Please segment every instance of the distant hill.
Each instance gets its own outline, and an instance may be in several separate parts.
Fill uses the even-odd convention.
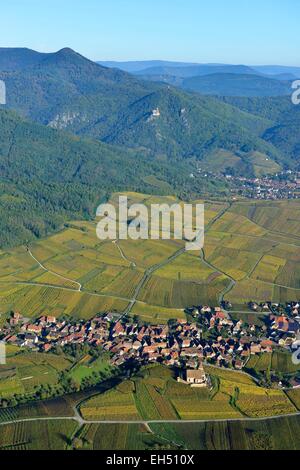
[[[118,68],[122,70],[127,72],[132,73],[143,71],[150,68],[157,67],[173,67],[192,66],[197,64],[182,62],[176,62],[157,60],[150,60],[148,61],[127,61],[123,62],[113,61],[98,61],[97,63],[100,65],[111,68]]]
[[[253,69],[262,74],[272,75],[276,75],[289,74],[296,78],[300,78],[300,67],[283,66],[277,65],[270,65],[266,66],[252,66]]]
[[[261,76],[241,74],[215,74],[189,78],[182,81],[182,88],[208,95],[231,96],[242,96],[246,97],[265,96],[272,96],[291,95],[291,83],[287,81],[281,81]]]
[[[262,135],[263,139],[271,143],[284,155],[288,158],[291,164],[295,166],[300,170],[300,106],[295,106],[291,101],[290,96],[286,97],[254,98],[226,97],[222,98],[223,101],[232,105],[241,110],[264,119],[268,119],[273,121],[273,125],[268,128]]]
[[[176,77],[185,77],[198,76],[219,73],[227,73],[256,74],[268,76],[281,80],[292,80],[296,78],[300,78],[300,67],[282,66],[278,65],[256,66],[252,66],[224,64],[204,64],[184,62],[180,62],[157,60],[151,60],[147,61],[129,61],[125,62],[111,61],[99,61],[98,64],[108,67],[117,68],[132,73],[137,73],[140,75],[150,76],[150,75],[158,77],[164,75]]]
[[[253,75],[258,74],[254,70],[247,66],[241,65],[222,65],[202,64],[204,65],[180,66],[164,66],[148,68],[136,73],[136,75],[159,76],[166,75],[183,78],[187,78],[192,77],[209,75],[216,74],[246,74]]]

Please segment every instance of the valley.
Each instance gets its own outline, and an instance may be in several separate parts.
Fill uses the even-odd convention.
[[[0,450],[109,450],[113,446],[119,450],[264,450],[300,448],[300,373],[298,343],[300,327],[300,176],[299,107],[291,103],[292,82],[299,77],[299,67],[183,63],[163,61],[127,62],[95,62],[67,47],[51,53],[40,53],[30,49],[0,48],[0,81],[5,85],[6,99],[0,107],[0,340],[7,356],[0,366]],[[107,201],[117,207],[119,195],[127,196],[129,204],[164,204],[205,203],[205,241],[202,250],[185,251],[187,239],[100,239],[96,236],[96,208]]]

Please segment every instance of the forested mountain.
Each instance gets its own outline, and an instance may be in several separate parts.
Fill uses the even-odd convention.
[[[258,150],[265,153],[280,160],[280,156],[275,148],[266,144],[259,136],[269,127],[269,121],[262,119],[256,118],[233,107],[222,103],[212,98],[186,95],[177,90],[171,88],[155,92],[134,103],[115,124],[111,134],[105,137],[106,142],[135,147],[149,149],[155,154],[183,158],[194,157],[201,160],[206,153],[221,147],[233,151],[243,150],[250,151]],[[159,108],[159,116],[153,115],[151,110]]]
[[[261,135],[263,139],[271,143],[283,154],[287,156],[291,165],[300,168],[300,107],[293,104],[290,97],[264,98],[243,98],[227,97],[222,100],[231,104],[246,112],[250,113],[261,118],[270,120],[274,123]]]
[[[82,136],[87,136],[114,144],[146,149],[152,154],[168,157],[191,157],[202,158],[206,152],[221,147],[231,151],[260,151],[279,161],[281,156],[274,147],[259,137],[268,129],[270,123],[265,120],[256,118],[231,106],[211,98],[183,92],[173,87],[142,81],[123,71],[101,67],[69,49],[64,49],[55,54],[50,54],[36,65],[32,65],[20,71],[0,73],[0,79],[5,80],[7,88],[7,107],[17,110],[20,114],[42,124],[59,129],[64,129]]]
[[[192,182],[189,176],[191,170],[189,166],[178,161],[173,165],[154,158],[150,159],[142,153],[110,146],[100,142],[83,139],[24,120],[12,112],[0,110],[0,247],[22,243],[35,237],[40,237],[60,227],[71,218],[94,217],[97,206],[106,195],[114,191],[125,190],[165,194],[176,193],[184,196],[192,191]]]
[[[249,67],[244,65],[234,65],[202,64],[197,65],[190,65],[186,66],[182,65],[178,66],[167,66],[169,65],[161,66],[151,67],[135,73],[138,75],[149,76],[168,75],[178,77],[182,78],[182,79],[186,78],[203,76],[217,74],[232,74],[257,75],[256,71]]]
[[[184,91],[172,86],[144,81],[120,70],[101,67],[67,48],[52,54],[39,54],[32,51],[17,49],[9,56],[6,50],[0,50],[0,62],[3,67],[16,69],[0,72],[0,78],[6,82],[8,104],[0,113],[0,246],[14,245],[46,234],[60,227],[69,219],[94,216],[95,209],[100,200],[113,191],[122,190],[134,190],[151,193],[175,193],[185,198],[200,195],[204,183],[207,193],[226,190],[218,187],[218,181],[190,177],[197,161],[217,172],[234,166],[234,171],[240,174],[255,175],[254,167],[263,162],[264,171],[277,171],[281,168],[299,168],[300,154],[300,107],[293,106],[287,97],[268,98],[212,97]],[[247,80],[265,80],[252,74],[247,76]],[[16,113],[6,109],[15,109]]]
[[[57,53],[36,55],[25,50],[23,59],[19,49],[15,54],[19,61],[19,70],[0,73],[0,79],[5,80],[7,89],[7,108],[15,109],[22,116],[54,129],[66,130],[81,137],[86,137],[122,147],[122,154],[127,155],[125,148],[134,149],[135,162],[143,158],[164,161],[167,166],[170,159],[188,166],[190,161],[200,160],[205,163],[210,159],[218,161],[222,149],[222,155],[232,154],[237,155],[240,162],[238,170],[241,174],[253,174],[253,155],[259,152],[260,158],[274,163],[272,168],[295,168],[299,165],[298,140],[299,118],[290,125],[288,99],[280,98],[245,98],[204,96],[194,92],[184,91],[172,86],[145,81],[120,70],[103,67],[83,57],[70,49],[63,49]],[[269,92],[269,86],[281,93],[286,83],[254,75],[250,69],[249,74],[212,75],[197,78],[213,88],[217,83],[224,88],[217,93],[225,92],[224,87],[232,87],[232,93],[245,81],[249,89],[254,85]],[[240,71],[241,66],[235,66],[235,72]],[[222,167],[228,167],[224,161]]]
[[[98,123],[101,123],[101,128],[105,134],[106,128],[110,126],[119,110],[153,90],[153,85],[144,84],[127,73],[114,69],[109,69],[98,65],[81,56],[70,49],[63,49],[57,53],[47,55],[44,60],[21,71],[0,73],[0,79],[5,80],[7,91],[7,107],[17,110],[21,114],[40,123],[59,128],[67,128],[74,132],[86,132]]]

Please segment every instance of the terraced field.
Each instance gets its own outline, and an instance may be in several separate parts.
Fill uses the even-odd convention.
[[[36,317],[45,313],[59,316],[63,314],[75,317],[89,318],[102,312],[111,311],[131,313],[146,321],[158,320],[164,322],[171,318],[184,316],[183,309],[200,304],[216,304],[223,299],[229,300],[236,310],[245,310],[246,304],[251,300],[259,302],[266,300],[281,302],[299,299],[300,295],[300,201],[274,202],[251,201],[228,204],[207,201],[205,210],[206,238],[203,252],[183,252],[184,242],[175,240],[138,240],[100,241],[96,236],[96,222],[73,222],[60,233],[32,245],[29,250],[25,247],[20,247],[8,252],[0,252],[0,306],[2,314],[16,308],[26,317]],[[175,203],[175,199],[171,197],[160,198],[151,196],[128,193],[129,203]],[[113,195],[112,202],[116,202],[118,195]]]

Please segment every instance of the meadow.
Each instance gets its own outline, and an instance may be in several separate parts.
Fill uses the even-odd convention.
[[[88,354],[84,354],[76,359],[61,352],[57,355],[51,353],[29,352],[23,349],[18,348],[8,354],[6,365],[0,366],[0,399],[12,401],[18,395],[18,403],[33,400],[36,393],[39,392],[39,398],[45,399],[50,396],[61,396],[65,391],[63,387],[63,381],[70,381],[78,388],[87,383],[90,379],[94,383],[98,380],[98,382],[111,377],[114,371],[110,363],[109,356],[104,353],[95,358]],[[0,422],[1,420],[1,414],[4,409],[0,409]],[[37,402],[39,406],[41,402]],[[42,407],[38,411],[42,411]]]
[[[14,394],[21,395],[25,395],[35,391],[38,386],[59,386],[59,374],[70,367],[72,363],[70,359],[66,358],[63,354],[58,356],[53,354],[25,352],[20,350],[14,355],[10,355],[7,359],[7,365],[1,366],[0,370],[1,374],[0,379],[0,398],[11,398]],[[5,375],[7,370],[7,377]]]

